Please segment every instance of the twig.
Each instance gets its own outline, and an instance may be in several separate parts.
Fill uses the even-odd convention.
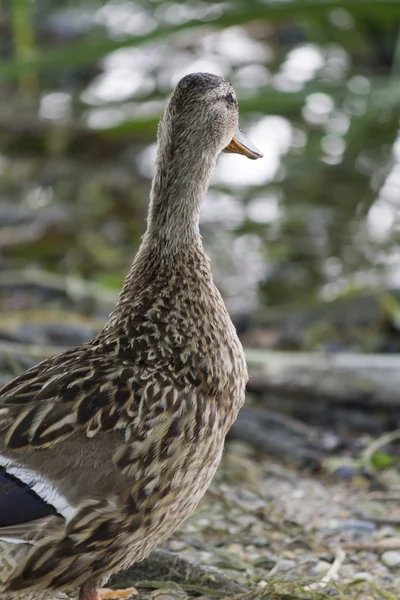
[[[400,492],[396,493],[387,493],[377,492],[373,492],[368,495],[369,499],[374,501],[383,502],[400,502]]]
[[[347,544],[343,544],[343,547],[345,550],[365,552],[373,552],[378,554],[382,553],[388,549],[386,549],[381,547],[377,544],[349,543]],[[391,549],[395,550],[398,548],[394,547]],[[400,542],[398,546],[400,549]]]
[[[316,582],[304,587],[305,591],[310,591],[315,590],[326,587],[328,583],[337,579],[338,577],[339,571],[346,557],[346,551],[341,547],[339,547],[336,552],[335,560],[334,561],[329,569],[319,582]]]
[[[363,452],[361,458],[362,465],[369,471],[375,473],[372,463],[371,464],[372,457],[381,447],[386,445],[400,438],[400,428],[391,432],[383,434],[372,442]]]
[[[357,542],[345,544],[343,546],[344,549],[349,550],[361,551],[372,552],[379,554],[389,550],[396,550],[400,549],[400,537],[394,538],[384,538],[379,541],[375,543],[357,543]]]
[[[362,513],[356,513],[357,518],[373,523],[377,525],[389,525],[395,527],[399,527],[400,525],[400,519],[394,519],[387,517],[377,517],[369,515]]]

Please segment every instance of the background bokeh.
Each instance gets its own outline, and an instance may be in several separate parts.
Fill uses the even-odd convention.
[[[210,71],[231,80],[239,98],[242,128],[265,155],[258,161],[222,154],[202,209],[201,230],[215,276],[243,342],[250,373],[246,402],[229,432],[221,465],[210,489],[198,509],[149,560],[122,575],[123,583],[141,588],[135,600],[236,598],[264,600],[345,598],[349,600],[395,600],[400,590],[400,210],[400,0],[102,0],[0,0],[0,386],[46,357],[93,338],[108,316],[143,235],[154,160],[157,122],[173,86],[189,71]]]
[[[33,269],[82,276],[112,291],[119,288],[143,234],[155,149],[156,124],[168,95],[181,76],[192,71],[208,71],[227,77],[235,86],[240,103],[242,127],[265,154],[265,158],[254,163],[235,156],[221,156],[202,214],[202,231],[207,251],[212,256],[216,280],[233,314],[244,316],[270,310],[296,308],[349,295],[362,289],[396,287],[400,277],[399,227],[400,179],[400,5],[397,1],[340,0],[210,2],[203,0],[178,3],[170,0],[38,0],[31,2],[17,0],[0,4],[0,253],[2,269],[22,270]]]

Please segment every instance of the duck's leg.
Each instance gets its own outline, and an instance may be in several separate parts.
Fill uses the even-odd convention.
[[[95,582],[89,580],[82,585],[80,589],[79,596],[79,600],[100,600],[100,597],[98,593],[98,587]]]

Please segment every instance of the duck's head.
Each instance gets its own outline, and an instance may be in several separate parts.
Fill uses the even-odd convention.
[[[249,141],[239,129],[239,110],[235,92],[231,84],[219,76],[206,73],[194,73],[185,76],[177,85],[171,97],[159,126],[159,142],[168,144],[170,153],[184,152],[193,156],[200,155],[204,157],[208,155],[215,156],[222,151],[242,154],[254,160],[263,156],[261,152]]]

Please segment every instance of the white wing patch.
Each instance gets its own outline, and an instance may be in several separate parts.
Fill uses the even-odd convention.
[[[15,477],[27,485],[41,498],[48,504],[54,507],[58,513],[64,517],[68,521],[73,515],[76,509],[65,497],[59,493],[57,489],[47,478],[33,470],[19,465],[9,458],[0,455],[0,466],[4,467],[9,474]]]

